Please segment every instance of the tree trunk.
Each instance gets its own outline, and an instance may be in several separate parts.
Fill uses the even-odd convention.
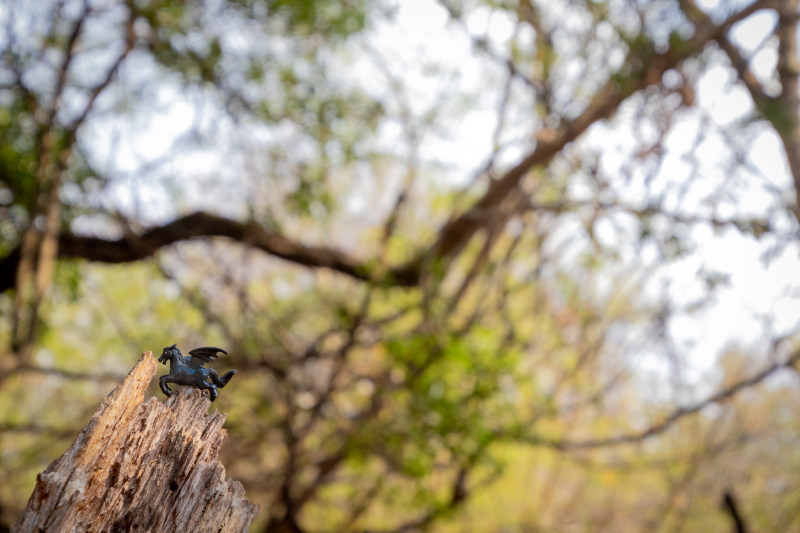
[[[47,531],[92,532],[144,532],[148,531],[225,532],[247,531],[259,508],[247,499],[242,484],[226,477],[225,469],[218,459],[219,450],[226,436],[226,430],[221,428],[227,416],[216,411],[207,414],[210,403],[207,395],[196,389],[183,388],[162,404],[155,396],[143,404],[144,394],[157,369],[156,361],[149,350],[121,384],[110,393],[67,451],[38,476],[35,488],[26,508],[15,524],[13,532]]]

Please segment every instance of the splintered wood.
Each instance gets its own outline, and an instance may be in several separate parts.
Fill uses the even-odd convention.
[[[38,476],[34,492],[12,531],[127,532],[169,531],[214,532],[245,532],[259,508],[247,499],[242,485],[226,476],[225,468],[218,460],[218,453],[227,433],[222,427],[227,416],[218,412],[207,413],[211,401],[197,389],[183,388],[162,404],[155,396],[143,404],[144,393],[157,370],[157,362],[148,351],[121,384],[110,393],[67,451]]]

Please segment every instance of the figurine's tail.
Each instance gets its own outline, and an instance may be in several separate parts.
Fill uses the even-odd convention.
[[[214,384],[218,387],[224,387],[236,373],[236,370],[232,370],[228,372],[221,377],[212,369],[208,369],[210,370],[209,374]]]

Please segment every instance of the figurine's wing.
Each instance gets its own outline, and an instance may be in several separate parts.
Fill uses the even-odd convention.
[[[189,353],[192,357],[189,363],[190,367],[197,369],[202,368],[204,364],[213,361],[213,359],[218,358],[217,352],[220,352],[224,354],[228,354],[225,350],[215,347],[200,347],[189,351]]]

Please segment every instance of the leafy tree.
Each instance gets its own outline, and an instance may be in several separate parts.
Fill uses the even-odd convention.
[[[2,520],[12,522],[32,479],[140,351],[174,343],[224,345],[239,375],[218,401],[230,415],[226,466],[262,506],[259,531],[305,531],[458,529],[461,520],[476,518],[488,528],[698,530],[727,519],[718,504],[724,493],[731,517],[747,502],[746,520],[763,529],[795,526],[796,490],[775,460],[786,453],[795,463],[796,397],[780,379],[800,358],[792,344],[795,327],[764,327],[764,345],[741,356],[729,355],[697,380],[678,329],[688,321],[712,320],[729,274],[703,254],[702,244],[732,238],[778,262],[796,249],[800,138],[798,119],[797,0],[702,7],[691,0],[425,3],[442,22],[424,55],[396,34],[408,5],[351,1],[251,1],[79,0],[53,2],[49,9],[15,1],[0,9],[5,34],[0,41],[0,307],[2,315],[0,454]],[[722,116],[701,87],[716,73],[746,102],[735,116]],[[766,175],[758,144],[772,138],[788,170],[786,177]],[[761,16],[775,22],[761,43],[749,47],[736,32]],[[765,483],[778,478],[785,482],[772,503],[760,496]],[[767,72],[756,58],[762,53],[776,58]],[[775,437],[767,451],[751,444]],[[532,483],[532,503],[518,499]],[[502,503],[509,512],[482,513]]]

